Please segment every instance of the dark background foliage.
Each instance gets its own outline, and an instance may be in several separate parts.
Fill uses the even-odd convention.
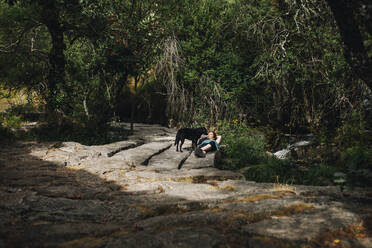
[[[204,126],[218,131],[226,137],[221,167],[229,169],[245,169],[246,176],[261,181],[274,181],[279,175],[285,182],[294,177],[298,183],[332,183],[334,171],[345,173],[345,179],[353,185],[368,184],[366,176],[371,170],[371,104],[372,70],[371,64],[372,48],[372,4],[364,0],[353,1],[327,0],[204,0],[166,1],[150,0],[116,1],[112,0],[96,1],[87,0],[23,1],[0,0],[0,92],[2,100],[0,133],[3,140],[25,138],[25,134],[17,136],[15,131],[31,116],[41,122],[43,127],[27,138],[43,137],[47,139],[82,139],[89,144],[113,141],[104,133],[109,131],[107,124],[110,120],[157,123],[174,127],[187,126]],[[315,147],[322,156],[303,171],[298,170],[298,161],[280,161],[267,157],[267,151],[284,148],[286,144],[283,134],[299,134],[313,133]],[[20,96],[20,92],[27,92],[22,107],[11,101]]]

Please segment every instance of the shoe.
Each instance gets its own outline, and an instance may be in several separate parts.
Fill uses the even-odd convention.
[[[194,155],[197,157],[200,157],[201,149],[197,147],[196,147],[194,151]]]
[[[201,148],[197,147],[194,152],[196,157],[198,157],[202,158],[206,156],[204,152],[203,152]]]

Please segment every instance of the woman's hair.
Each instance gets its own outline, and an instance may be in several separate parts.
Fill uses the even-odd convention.
[[[213,132],[213,139],[216,140],[217,138],[217,136],[215,132],[214,131],[210,131],[212,134]]]

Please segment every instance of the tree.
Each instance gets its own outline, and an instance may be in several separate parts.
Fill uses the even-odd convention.
[[[28,0],[23,1],[9,0],[2,1],[2,5],[6,7],[10,14],[18,11],[18,15],[10,16],[15,18],[20,28],[17,36],[11,37],[17,42],[12,42],[5,44],[6,50],[5,52],[9,54],[16,54],[23,39],[31,32],[35,32],[36,28],[41,26],[45,27],[49,37],[48,52],[44,47],[42,53],[44,54],[44,62],[48,69],[44,78],[45,86],[43,93],[46,103],[46,109],[51,121],[55,121],[58,112],[62,113],[70,111],[72,107],[67,98],[72,95],[72,90],[65,81],[66,59],[64,53],[66,49],[66,42],[72,43],[76,41],[79,37],[84,36],[93,39],[99,37],[105,28],[105,20],[102,15],[99,15],[97,9],[101,7],[97,5],[92,5],[93,1],[64,0],[50,1],[44,1],[40,0],[34,1]],[[26,13],[27,15],[21,17],[20,13]],[[96,11],[87,11],[88,7]],[[33,39],[30,46],[34,46],[34,41]],[[2,28],[12,28],[3,26]],[[45,56],[48,56],[46,61]],[[26,84],[28,82],[21,82]]]
[[[338,27],[341,36],[344,44],[344,54],[346,59],[352,68],[355,74],[356,75],[367,84],[370,89],[372,89],[372,64],[371,60],[368,56],[367,52],[364,46],[363,41],[362,35],[355,16],[359,14],[358,7],[363,1],[333,0],[327,0],[328,3],[332,11]],[[366,8],[371,8],[372,3],[365,3]],[[372,22],[369,20],[370,24]]]
[[[161,1],[151,0],[145,1],[133,0],[127,1],[113,2],[110,11],[110,26],[107,37],[101,40],[99,45],[105,53],[105,61],[104,66],[105,76],[111,76],[110,83],[110,97],[113,108],[116,108],[123,94],[124,87],[128,85],[128,81],[133,78],[134,80],[134,91],[131,97],[131,128],[132,130],[137,107],[136,98],[137,87],[140,81],[142,81],[146,78],[154,63],[154,60],[158,51],[157,49],[159,41],[163,35],[159,21],[160,17],[158,12],[161,5]]]
[[[240,33],[234,24],[237,20],[235,16],[240,3],[233,3],[223,0],[214,1],[208,0],[197,1],[193,0],[185,1],[170,1],[168,6],[164,6],[164,11],[167,27],[167,36],[162,43],[163,53],[159,60],[157,71],[167,91],[168,101],[167,111],[168,117],[178,122],[190,125],[203,124],[212,124],[220,120],[236,116],[241,109],[238,100],[244,87],[246,77],[249,73],[249,66],[254,55],[254,47],[249,43],[242,42],[241,38],[245,35]]]

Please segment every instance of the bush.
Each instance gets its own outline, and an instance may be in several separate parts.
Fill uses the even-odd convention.
[[[247,180],[252,180],[258,182],[275,182],[278,178],[280,182],[284,183],[293,182],[295,177],[296,172],[291,164],[289,160],[281,160],[273,158],[268,158],[264,163],[247,167],[247,168],[243,169],[243,173]]]
[[[265,149],[265,138],[263,134],[255,129],[247,127],[244,122],[240,123],[236,120],[231,122],[220,122],[217,127],[218,133],[223,136],[223,145],[221,148],[220,153],[216,158],[216,167],[228,170],[238,170],[244,174],[247,180],[252,180],[258,182],[274,182],[302,184],[317,185],[333,185],[333,175],[340,169],[324,164],[318,164],[307,166],[299,166],[290,160],[283,160],[272,157],[267,157]]]
[[[264,150],[264,146],[265,144],[262,136],[241,136],[243,137],[230,138],[226,141],[227,145],[225,152],[226,157],[230,159],[235,168],[238,169],[244,167],[248,165],[254,165],[259,163],[263,160],[265,155]]]
[[[260,163],[266,159],[265,150],[265,140],[263,135],[250,128],[244,123],[238,123],[236,120],[230,123],[226,122],[221,122],[217,127],[217,132],[222,135],[223,139],[223,146],[221,150],[221,157],[220,168],[225,169],[235,170],[251,165],[256,165]]]
[[[367,119],[363,113],[358,112],[354,112],[348,120],[343,121],[341,126],[337,130],[337,134],[334,139],[334,141],[341,152],[341,158],[337,161],[340,168],[340,173],[344,173],[344,177],[336,179],[338,181],[346,180],[343,183],[346,188],[351,188],[355,186],[372,186],[372,137],[369,130],[371,129],[370,122],[366,121]]]
[[[346,149],[342,154],[342,161],[345,166],[346,172],[346,180],[347,180],[346,184],[352,187],[355,186],[372,186],[372,149],[370,148],[358,146],[354,146]]]
[[[0,123],[2,127],[9,130],[14,129],[16,129],[20,127],[22,123],[22,119],[21,115],[12,114],[12,113],[5,112],[0,114]]]
[[[319,164],[311,166],[307,171],[304,172],[303,179],[300,183],[302,184],[311,185],[320,185],[324,186],[329,185],[333,185],[334,183],[333,179],[334,175],[339,169],[336,167],[331,166],[324,164]]]
[[[368,129],[368,123],[364,119],[363,115],[357,112],[356,112],[351,115],[349,120],[343,121],[341,126],[337,130],[337,134],[334,139],[334,140],[338,147],[342,148],[346,148],[356,146],[370,146],[372,143],[372,137],[367,129]]]
[[[258,182],[278,182],[287,184],[289,183],[311,185],[333,185],[333,176],[338,170],[338,168],[327,165],[321,164],[313,165],[309,168],[304,169],[300,169],[294,164],[289,160],[282,160],[274,158],[268,158],[264,163],[257,165],[248,167],[245,169],[243,169],[243,173],[248,180],[252,180]]]

